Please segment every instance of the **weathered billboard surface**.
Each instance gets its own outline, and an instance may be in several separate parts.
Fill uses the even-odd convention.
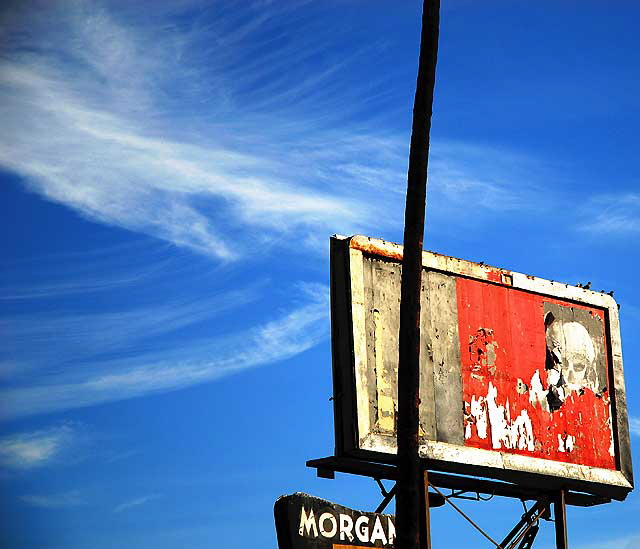
[[[617,305],[609,295],[424,251],[422,288],[420,409],[421,453],[431,468],[538,485],[541,481],[551,489],[563,487],[623,499],[632,487],[632,476]],[[397,366],[402,246],[358,236],[332,239],[332,317],[336,427],[336,450],[339,455],[389,457],[396,452]]]
[[[274,511],[279,549],[356,549],[372,547],[385,548],[393,548],[396,537],[394,518],[390,515],[358,511],[303,493],[298,493],[281,497],[275,502]]]

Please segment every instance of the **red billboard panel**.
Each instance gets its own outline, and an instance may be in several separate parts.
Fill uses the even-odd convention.
[[[531,456],[563,462],[616,470],[605,334],[605,316],[603,310],[465,278],[457,278],[456,285],[464,408],[464,428],[465,446]]]

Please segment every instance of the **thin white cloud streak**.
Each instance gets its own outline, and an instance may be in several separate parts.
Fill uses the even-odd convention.
[[[268,280],[254,280],[244,288],[224,291],[211,287],[216,277],[215,271],[209,272],[196,262],[190,261],[187,266],[174,265],[170,271],[163,269],[151,279],[143,279],[115,294],[108,285],[103,294],[98,296],[98,303],[108,303],[96,310],[93,294],[75,302],[72,309],[67,301],[48,301],[43,304],[41,298],[32,299],[24,313],[21,306],[12,315],[8,312],[0,317],[0,330],[4,344],[0,353],[0,378],[7,388],[42,383],[50,383],[52,379],[73,383],[86,378],[88,372],[99,371],[112,361],[123,364],[126,359],[139,355],[149,360],[150,352],[173,356],[180,361],[192,355],[201,344],[194,334],[205,333],[221,333],[216,324],[223,322],[226,314],[237,312],[258,300]],[[207,297],[193,296],[189,288],[198,284],[199,294]],[[126,279],[127,273],[123,269],[118,274]],[[196,267],[198,272],[194,273],[192,267]],[[30,294],[26,287],[23,293]]]
[[[87,503],[83,498],[78,490],[72,490],[72,491],[56,494],[49,494],[45,495],[39,494],[23,495],[19,497],[23,502],[33,507],[48,509],[55,509],[83,505]]]
[[[11,356],[20,356],[23,361],[44,363],[57,366],[58,362],[67,362],[97,355],[106,352],[111,353],[145,346],[145,341],[188,327],[257,300],[259,284],[239,291],[214,292],[205,299],[195,299],[185,302],[175,298],[166,300],[161,304],[144,306],[123,310],[68,314],[58,313],[32,313],[12,316],[6,315],[0,319],[0,330],[6,342],[2,352]]]
[[[635,436],[640,437],[640,418],[632,416],[630,416],[629,419],[629,425],[631,434]]]
[[[139,281],[141,277],[135,276],[129,278],[113,278],[79,279],[72,281],[56,284],[48,284],[0,288],[0,301],[14,301],[42,299],[79,294],[83,294],[100,292],[118,287],[128,286],[135,282]]]
[[[383,130],[341,124],[340,130],[330,130],[318,116],[340,121],[348,111],[338,81],[346,76],[361,52],[328,61],[314,72],[307,69],[320,45],[299,33],[292,44],[279,45],[277,38],[302,18],[295,9],[271,6],[271,10],[247,10],[235,17],[227,13],[217,15],[207,24],[187,30],[169,26],[156,19],[143,26],[139,21],[117,21],[104,9],[89,2],[49,8],[56,14],[30,12],[13,22],[14,44],[0,63],[0,110],[5,130],[0,136],[0,165],[24,177],[32,189],[49,199],[67,205],[91,219],[141,232],[222,260],[231,260],[262,247],[296,236],[300,242],[315,242],[315,234],[379,232],[401,225],[408,140],[382,134]],[[499,162],[504,152],[484,150],[467,165],[463,164],[474,155],[454,143],[435,146],[430,190],[458,202],[495,211],[524,204],[495,170],[479,177],[473,170],[479,158]],[[199,53],[197,47],[210,42],[216,45]],[[382,208],[390,214],[382,219],[377,213]]]
[[[114,513],[120,513],[127,510],[143,505],[151,501],[158,499],[162,495],[158,494],[151,494],[143,496],[121,503],[114,508]]]
[[[37,75],[38,67],[10,67],[5,64],[0,71],[0,86],[13,89],[0,111],[11,129],[5,133],[11,137],[0,143],[0,161],[6,168],[26,176],[32,186],[49,199],[69,205],[93,219],[153,235],[178,245],[224,259],[232,259],[236,254],[234,247],[244,226],[287,232],[299,226],[328,226],[339,217],[354,218],[360,209],[355,201],[342,201],[303,185],[296,188],[283,179],[267,173],[273,169],[270,160],[231,152],[219,146],[195,145],[148,137],[113,115],[77,106],[80,101],[64,89],[64,83]],[[238,231],[235,239],[227,229]]]
[[[65,425],[42,430],[20,433],[0,438],[0,466],[11,469],[30,469],[48,464],[57,458],[72,445],[76,438],[76,434],[71,426]]]
[[[494,214],[501,212],[525,211],[539,203],[540,182],[544,177],[541,166],[533,159],[526,155],[498,147],[480,146],[457,141],[445,140],[432,144],[429,164],[429,182],[434,184],[433,193],[439,210],[454,209],[459,210],[462,205],[468,211],[471,204],[475,213],[487,212]]]
[[[60,253],[32,256],[11,262],[5,260],[4,271],[8,278],[19,278],[19,273],[28,270],[31,274],[29,283],[0,285],[0,301],[6,302],[53,299],[67,296],[95,294],[103,292],[148,284],[155,278],[168,271],[177,272],[176,265],[179,255],[169,249],[169,245],[154,246],[149,242],[134,241],[127,244],[73,253]]]
[[[39,384],[13,387],[0,391],[0,420],[7,420],[34,414],[70,409],[187,387],[196,384],[212,381],[239,371],[287,359],[306,351],[328,337],[328,314],[327,289],[316,286],[304,288],[309,300],[278,319],[223,339],[215,339],[160,353],[140,353],[128,360],[93,361],[89,369],[76,365],[71,372],[47,376],[45,381]]]
[[[579,229],[592,234],[615,235],[633,237],[640,233],[640,194],[636,193],[618,193],[597,196],[591,199],[583,209],[583,216],[586,220],[579,225]]]

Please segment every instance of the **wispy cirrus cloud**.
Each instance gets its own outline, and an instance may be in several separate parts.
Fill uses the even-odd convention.
[[[536,206],[540,202],[539,195],[543,186],[542,182],[548,175],[537,160],[528,155],[510,150],[504,147],[473,144],[458,141],[444,140],[435,142],[431,148],[429,166],[429,182],[433,184],[431,198],[435,198],[437,210],[460,210],[461,206],[468,208],[472,203],[476,212],[486,211],[494,214],[501,212],[525,211]]]
[[[141,506],[149,502],[157,499],[162,496],[159,494],[149,494],[129,500],[118,505],[114,508],[114,512],[119,513],[137,507]]]
[[[176,389],[217,379],[237,371],[291,357],[326,339],[328,332],[328,289],[325,285],[292,283],[275,309],[269,301],[280,292],[267,275],[257,276],[252,271],[233,266],[216,267],[209,259],[175,250],[167,257],[163,246],[147,244],[143,246],[133,245],[70,255],[38,262],[36,288],[41,289],[39,281],[57,278],[57,283],[35,292],[29,285],[0,288],[0,296],[5,296],[5,314],[0,317],[0,326],[5,344],[0,352],[0,377],[3,381],[0,399],[0,418],[7,419],[57,410],[70,409]]]
[[[43,466],[55,460],[70,448],[76,438],[76,433],[71,425],[63,425],[48,429],[19,433],[0,438],[0,466],[12,469],[23,470]]]
[[[6,339],[6,344],[1,353],[23,363],[23,374],[31,374],[33,369],[57,370],[70,362],[98,357],[102,354],[128,353],[147,348],[151,341],[218,316],[226,311],[240,307],[257,299],[259,285],[242,289],[223,292],[213,292],[205,299],[189,299],[172,297],[159,304],[155,303],[142,306],[107,311],[66,313],[62,312],[33,312],[26,314],[7,315],[0,319],[0,330]]]
[[[0,168],[18,174],[28,187],[46,199],[61,203],[91,220],[151,236],[229,270],[237,259],[253,260],[284,250],[326,251],[326,238],[330,233],[383,235],[402,226],[409,138],[376,121],[376,105],[393,99],[399,86],[391,75],[372,83],[353,76],[367,48],[383,48],[375,42],[347,54],[338,48],[340,30],[314,29],[314,19],[302,14],[295,3],[278,4],[267,11],[250,2],[226,11],[212,5],[187,25],[164,18],[181,12],[181,3],[165,3],[150,15],[121,9],[117,17],[101,4],[90,1],[49,3],[42,10],[16,9],[10,23],[4,22],[6,47],[0,62],[0,114],[6,131],[0,133]],[[294,356],[327,338],[326,288],[284,301],[278,315],[261,313],[252,324],[225,330],[230,312],[237,313],[258,294],[248,284],[213,280],[199,288],[210,297],[176,294],[177,283],[155,285],[156,297],[146,301],[130,296],[147,295],[150,269],[142,267],[41,279],[38,283],[0,288],[0,299],[14,308],[0,320],[9,342],[0,358],[0,376],[10,381],[0,393],[0,416],[4,419],[122,399],[209,381],[237,371]],[[472,218],[525,209],[535,205],[536,161],[501,148],[435,140],[432,149],[429,190],[430,215],[452,216],[473,204],[475,216],[460,216],[460,225]],[[166,256],[151,268],[171,272],[187,286],[194,283],[193,273],[183,278]],[[84,305],[77,308],[42,302],[63,297],[85,298]],[[131,291],[117,302],[101,292]],[[356,105],[372,113],[353,122]],[[86,306],[98,294],[109,307]],[[172,337],[188,328],[198,336]],[[338,40],[327,49],[322,40]],[[30,304],[27,314],[18,306]]]
[[[300,242],[316,243],[318,234],[369,232],[376,233],[401,226],[408,139],[372,122],[349,124],[352,106],[376,100],[394,89],[392,79],[376,91],[348,76],[364,52],[327,56],[321,44],[305,35],[310,22],[291,4],[266,10],[248,3],[230,13],[210,8],[206,19],[187,28],[167,23],[160,12],[145,20],[129,15],[116,18],[103,7],[86,1],[69,5],[53,3],[41,12],[18,10],[7,33],[10,44],[0,65],[0,112],[6,129],[0,137],[0,166],[22,176],[29,187],[48,199],[65,204],[93,220],[148,234],[221,260],[231,260],[263,246],[284,242],[295,233]],[[430,189],[435,203],[458,207],[473,202],[476,208],[494,212],[528,205],[521,179],[517,189],[511,184],[516,164],[504,150],[446,142],[434,144]],[[338,78],[353,82],[353,86],[336,85]],[[375,214],[382,208],[390,214],[383,218]],[[58,23],[54,29],[49,23],[53,15]],[[177,4],[167,10],[180,11]]]
[[[32,494],[20,496],[20,499],[25,503],[33,507],[48,509],[53,509],[64,508],[72,506],[73,507],[86,504],[86,503],[79,490],[71,490],[73,491],[53,494]]]
[[[56,35],[60,43],[35,36],[28,26],[32,13],[25,13],[18,44],[0,63],[1,113],[8,129],[0,140],[0,165],[23,176],[31,187],[49,199],[68,205],[95,220],[146,233],[221,259],[234,259],[246,239],[240,237],[250,229],[270,232],[271,238],[297,228],[328,227],[338,216],[354,221],[365,215],[355,200],[344,196],[339,198],[315,188],[307,177],[300,181],[286,170],[287,143],[279,145],[277,125],[260,118],[242,121],[240,106],[216,105],[212,110],[224,120],[234,119],[241,128],[262,127],[262,135],[251,137],[251,131],[244,132],[242,147],[234,146],[216,128],[205,138],[175,129],[176,119],[163,119],[163,128],[153,127],[147,121],[162,118],[163,96],[154,84],[173,86],[190,64],[189,59],[172,57],[187,55],[188,45],[181,42],[198,38],[173,29],[171,51],[158,51],[158,42],[148,30],[112,20],[109,14],[96,8],[97,15],[72,5],[69,14],[59,13],[62,25],[69,33]],[[221,48],[208,66],[228,66],[229,44],[239,39],[220,40]],[[228,86],[225,73],[209,75],[202,85]],[[145,95],[145,101],[132,101],[131,95]],[[197,113],[183,113],[185,123]],[[126,100],[120,98],[125,83]],[[166,81],[168,73],[174,76],[171,82]],[[104,51],[97,44],[109,44]]]
[[[60,253],[49,255],[28,256],[19,260],[5,261],[3,271],[8,278],[17,278],[16,273],[30,272],[30,278],[28,282],[23,279],[19,282],[0,284],[0,301],[8,308],[15,302],[43,301],[75,296],[89,296],[111,291],[152,283],[164,272],[185,271],[180,266],[181,258],[170,245],[159,243],[152,245],[140,237],[123,244],[74,252]]]
[[[172,346],[161,351],[139,352],[129,358],[120,359],[94,360],[87,364],[74,364],[72,368],[40,377],[35,381],[19,383],[0,391],[0,419],[5,420],[40,413],[70,409],[160,392],[164,392],[214,380],[236,372],[290,358],[314,346],[328,337],[328,288],[315,284],[302,287],[302,296],[290,310],[279,317],[259,325],[221,337],[214,336],[199,340],[191,340],[189,345]]]
[[[584,220],[579,226],[580,230],[594,234],[632,236],[640,233],[640,194],[631,192],[626,193],[601,195],[593,197],[583,209],[583,216]]]
[[[629,419],[629,426],[631,434],[640,437],[640,417],[630,416]]]

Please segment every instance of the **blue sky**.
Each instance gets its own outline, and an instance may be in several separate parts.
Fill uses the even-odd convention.
[[[301,490],[357,508],[375,509],[380,498],[373,480],[340,476],[334,481],[316,479],[304,462],[333,452],[328,294],[328,240],[331,233],[364,234],[401,242],[408,149],[419,37],[420,2],[203,1],[129,2],[62,1],[4,3],[0,13],[0,211],[3,221],[0,284],[0,539],[4,548],[75,548],[276,547],[271,506],[279,495]],[[620,309],[633,447],[640,437],[639,326],[640,177],[637,162],[640,84],[639,9],[633,2],[473,2],[461,0],[443,3],[429,182],[425,246],[434,251],[571,283],[591,281],[595,290],[614,290]],[[634,492],[625,502],[589,510],[569,509],[569,539],[577,549],[640,547],[639,498]],[[482,539],[448,509],[437,509],[432,515],[434,546],[482,546]],[[462,506],[495,537],[502,537],[522,513],[518,502],[500,501]],[[547,523],[539,547],[552,547],[552,527]]]

